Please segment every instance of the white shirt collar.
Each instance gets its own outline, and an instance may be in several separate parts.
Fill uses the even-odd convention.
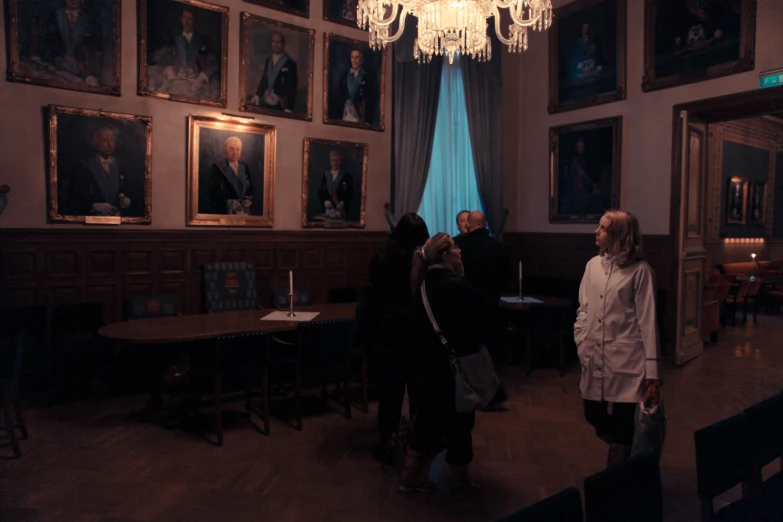
[[[185,32],[183,31],[182,35],[189,43],[192,38],[194,33],[192,31],[190,32]]]

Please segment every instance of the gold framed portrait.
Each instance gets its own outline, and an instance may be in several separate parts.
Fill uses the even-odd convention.
[[[152,155],[152,117],[51,105],[48,107],[49,173],[49,191],[48,212],[50,222],[109,224],[151,224],[152,181],[151,177]]]
[[[9,81],[107,95],[120,96],[121,61],[121,0],[94,0],[87,5],[84,1],[77,1],[68,6],[61,2],[45,2],[26,0],[6,0],[6,15],[8,47],[7,77]]]
[[[386,49],[379,51],[373,50],[368,42],[324,32],[323,108],[323,123],[379,131],[385,130],[385,89]]]
[[[138,95],[196,104],[225,108],[227,104],[228,20],[229,8],[198,0],[138,0]]]
[[[725,210],[726,223],[733,225],[745,225],[748,221],[748,214],[747,210],[748,202],[748,193],[750,184],[748,180],[744,178],[734,176],[729,179],[727,183],[726,212]]]
[[[276,155],[276,128],[272,126],[204,116],[189,115],[188,186],[187,225],[222,226],[272,227],[274,223],[274,188]]]
[[[241,18],[240,47],[240,93],[239,110],[307,121],[312,121],[313,79],[315,30],[301,27],[243,12]]]
[[[304,138],[302,197],[302,212],[301,216],[303,228],[364,228],[366,211],[366,190],[369,149],[367,144],[311,138]]]

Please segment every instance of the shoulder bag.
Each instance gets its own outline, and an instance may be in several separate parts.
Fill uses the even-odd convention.
[[[449,348],[447,340],[441,331],[431,309],[426,292],[425,283],[421,284],[421,292],[423,303],[430,321],[443,346],[448,352],[452,372],[455,384],[455,403],[457,412],[471,412],[485,408],[495,396],[499,387],[499,381],[490,355],[486,347],[482,345],[481,349],[476,353],[462,357],[457,357],[453,349]]]

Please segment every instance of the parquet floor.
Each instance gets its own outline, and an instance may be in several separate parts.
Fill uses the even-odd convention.
[[[374,439],[375,408],[367,416],[357,411],[349,422],[337,411],[323,411],[307,418],[301,434],[273,419],[270,437],[259,434],[250,425],[238,424],[226,430],[224,448],[215,448],[196,436],[130,420],[127,415],[145,404],[145,396],[27,411],[31,439],[23,442],[22,460],[0,460],[0,520],[17,521],[189,522],[212,521],[336,522],[393,521],[492,521],[569,486],[580,487],[584,477],[603,468],[606,448],[582,419],[577,367],[563,378],[553,369],[539,369],[528,378],[517,368],[506,368],[503,377],[511,397],[508,412],[479,414],[475,433],[475,473],[487,486],[483,497],[453,502],[444,490],[430,495],[400,496],[396,491],[398,469],[382,469],[369,455]],[[783,389],[783,352],[780,345],[783,323],[782,317],[762,317],[759,325],[738,326],[723,333],[717,346],[707,345],[704,355],[681,369],[668,369],[663,393],[668,411],[669,428],[662,468],[666,521],[698,521],[692,431],[735,413]],[[442,458],[435,463],[433,475],[445,489]],[[0,458],[11,454],[9,447],[0,447]]]

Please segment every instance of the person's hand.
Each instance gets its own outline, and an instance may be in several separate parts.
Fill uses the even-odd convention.
[[[723,35],[723,31],[719,29],[714,32],[714,38],[717,39],[722,37]]]
[[[250,103],[252,105],[256,105],[256,106],[260,104],[260,99],[258,95],[255,95],[251,98]]]
[[[650,379],[646,381],[647,391],[643,397],[642,401],[645,406],[654,407],[659,405],[660,401],[660,392],[658,384],[656,380]]]
[[[91,75],[86,78],[85,82],[87,86],[92,87],[99,87],[99,83],[96,77]]]
[[[128,197],[121,193],[120,193],[118,198],[119,200],[119,207],[122,209],[127,209],[130,205],[131,201]]]
[[[290,113],[288,114],[292,113],[292,111],[288,109],[284,109],[285,114],[286,113]]]
[[[93,203],[91,208],[93,212],[99,215],[112,215],[112,211],[113,207],[108,203]]]
[[[202,71],[198,76],[191,84],[191,88],[193,93],[197,93],[202,87],[204,84],[208,83],[208,79]]]
[[[328,209],[332,208],[332,203],[330,201],[326,201],[324,202],[324,206],[327,210]]]
[[[173,68],[172,66],[167,66],[164,71],[164,73],[163,73],[167,80],[171,81],[172,80],[176,77],[176,73]]]

